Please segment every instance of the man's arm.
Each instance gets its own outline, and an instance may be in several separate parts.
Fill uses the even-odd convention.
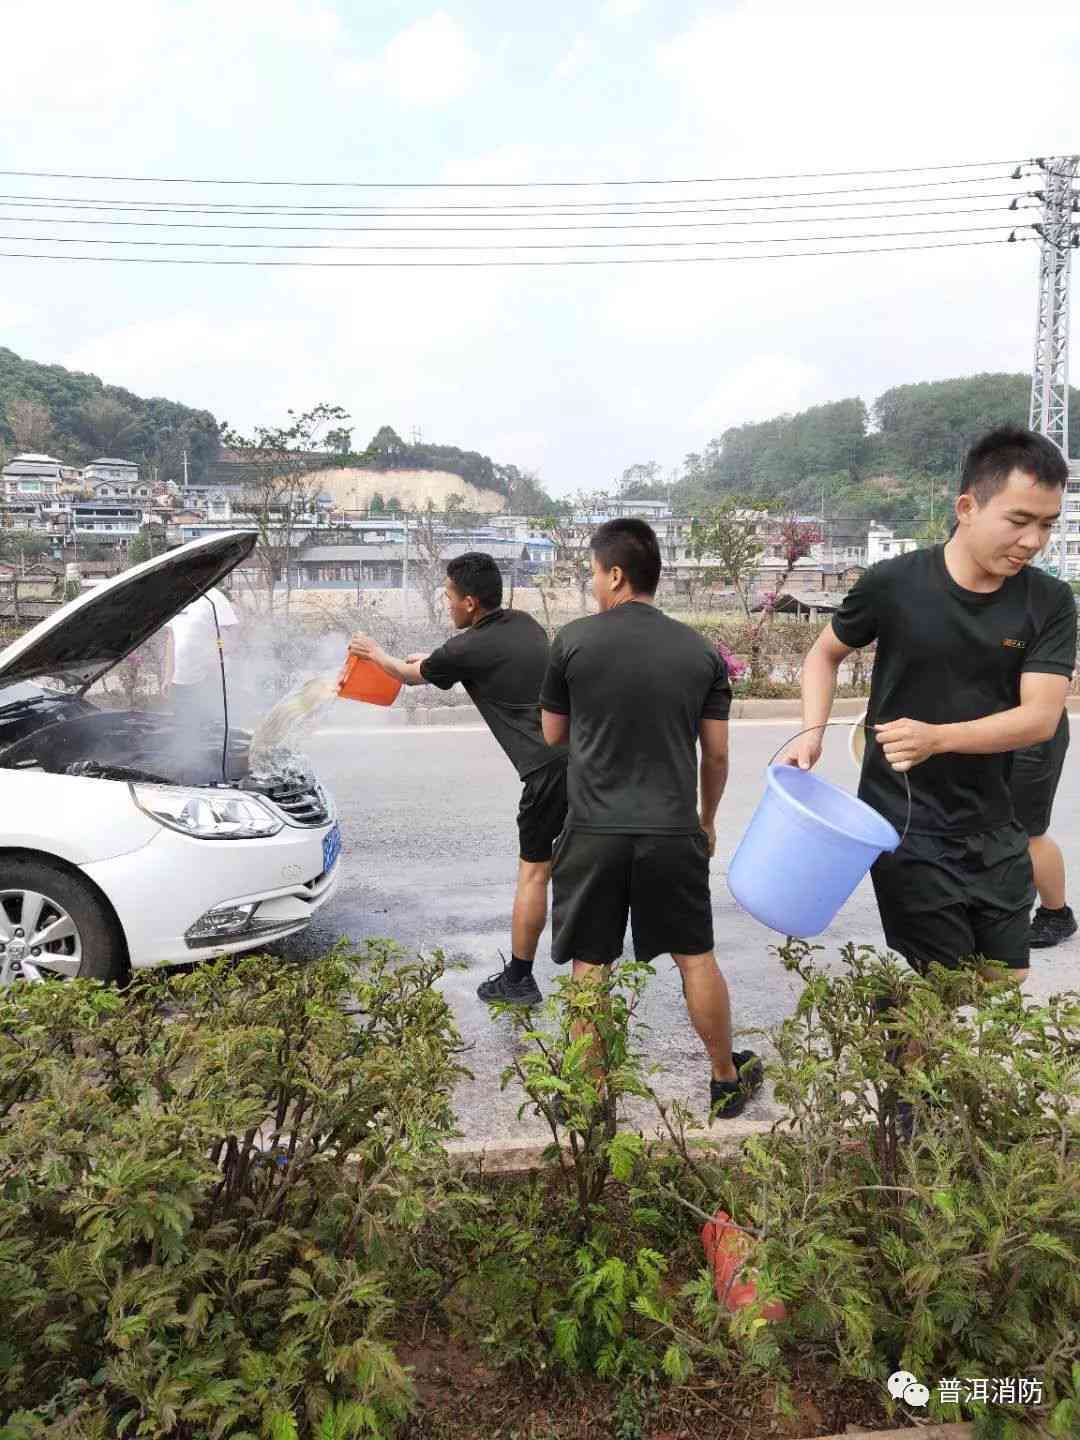
[[[569,715],[542,709],[541,716],[543,738],[548,746],[559,746],[568,744],[570,732],[570,719]]]
[[[934,755],[949,754],[990,755],[1024,748],[1050,739],[1056,731],[1064,709],[1069,682],[1064,676],[1026,671],[1020,678],[1020,706],[972,721],[937,725],[906,719],[875,726],[876,736],[890,765],[899,772],[907,771]]]
[[[407,686],[415,686],[427,683],[421,672],[421,666],[426,656],[412,656],[404,660],[391,656],[371,637],[360,633],[352,635],[347,652],[356,657],[370,660],[387,674],[397,679]]]
[[[542,735],[548,746],[564,746],[569,743],[571,702],[566,673],[566,663],[561,633],[555,640],[550,651],[547,669],[541,686],[540,697]]]
[[[729,726],[727,721],[703,718],[700,723],[701,758],[700,763],[700,822],[709,842],[709,854],[714,855],[716,843],[715,816],[726,786],[729,763]]]
[[[839,667],[855,648],[840,641],[830,623],[821,633],[805,659],[801,677],[802,709],[802,730],[809,732],[800,736],[782,758],[782,762],[808,771],[816,764],[822,753],[823,729],[829,719],[834,699]]]

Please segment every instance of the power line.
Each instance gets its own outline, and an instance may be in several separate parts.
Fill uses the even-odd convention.
[[[995,167],[999,165],[1015,166],[1017,160],[1013,159],[972,161],[924,166],[887,167],[779,174],[706,177],[621,179],[557,181],[421,182],[329,181],[199,177],[115,175],[23,170],[0,170],[0,175],[21,178],[38,178],[117,183],[236,185],[295,188],[414,189],[489,189],[590,188],[634,186],[723,184],[762,181],[828,178],[865,175],[929,173],[950,170]]]
[[[506,212],[463,211],[455,213],[384,210],[348,210],[316,211],[157,207],[94,205],[32,204],[19,199],[7,201],[0,195],[0,208],[33,211],[29,216],[11,215],[12,219],[53,224],[158,225],[180,228],[183,222],[97,218],[97,213],[202,216],[229,219],[235,216],[251,219],[344,219],[425,221],[431,218],[451,220],[453,225],[437,226],[421,223],[399,227],[379,226],[340,228],[388,228],[424,230],[462,228],[464,220],[484,220],[483,228],[517,230],[543,228],[532,216]],[[696,206],[692,211],[663,209],[583,212],[533,212],[542,220],[557,219],[583,222],[555,228],[576,229],[599,228],[599,223],[588,218],[592,213],[608,220],[632,221],[634,216],[677,217],[671,228],[678,228],[684,217],[792,212],[775,220],[743,223],[796,223],[807,211],[929,204],[957,201],[999,201],[999,205],[985,208],[995,210],[1014,198],[1012,192],[983,192],[970,195],[924,196],[896,199],[832,201],[807,205]],[[867,218],[904,218],[910,215],[953,214],[970,212],[945,209],[923,211],[903,209]],[[38,214],[38,210],[85,210],[95,211],[95,216]],[[287,227],[227,225],[218,228],[292,228],[331,229],[335,227],[307,226]],[[843,218],[826,214],[819,217],[822,222]],[[504,226],[492,225],[493,221],[513,222]],[[804,215],[808,223],[817,217]]]
[[[868,248],[771,253],[753,255],[633,257],[459,261],[315,261],[293,260],[215,259],[193,257],[169,257],[51,254],[24,252],[0,252],[0,258],[47,260],[75,263],[83,261],[111,264],[129,264],[248,267],[259,268],[414,268],[439,269],[594,266],[603,265],[726,263],[842,255],[858,255],[937,250],[1007,244],[1001,240],[938,242],[927,245],[875,247]]]
[[[991,226],[964,226],[909,231],[757,238],[641,241],[523,242],[515,241],[500,245],[487,243],[460,245],[437,243],[414,245],[356,245],[315,242],[152,240],[108,237],[97,240],[81,237],[36,235],[24,236],[0,235],[0,243],[46,243],[53,244],[169,248],[182,248],[358,251],[372,250],[407,251],[463,251],[538,249],[576,250],[583,248],[658,248],[810,243],[829,241],[904,239],[910,237],[982,233],[1016,228],[1014,221]]]
[[[193,210],[203,213],[232,212],[247,214],[386,214],[403,215],[538,212],[603,213],[668,212],[660,207],[700,207],[720,200],[726,208],[731,202],[788,199],[801,201],[818,197],[903,190],[939,189],[953,185],[1005,184],[1005,190],[989,192],[989,197],[1014,194],[1014,184],[1008,176],[980,175],[941,181],[916,182],[879,186],[861,186],[737,195],[668,196],[653,201],[640,196],[625,200],[549,201],[487,203],[480,201],[410,205],[389,202],[369,204],[353,201],[343,205],[325,201],[312,205],[295,202],[263,203],[207,200],[203,197],[168,202],[141,197],[27,195],[23,193],[0,195],[0,200],[15,204],[117,210],[162,211],[175,214]],[[894,198],[867,201],[839,200],[828,204],[906,204],[951,199],[950,195],[899,195]]]
[[[0,223],[14,223],[60,225],[181,229],[250,230],[262,233],[298,232],[339,233],[430,233],[431,227],[350,226],[242,224],[233,222],[133,220],[5,214],[0,206]],[[955,209],[876,214],[821,216],[791,216],[756,219],[743,218],[723,221],[707,222],[707,228],[727,228],[733,226],[763,226],[768,225],[866,223],[952,216],[969,216],[1016,213],[1003,206],[984,206],[971,209]],[[524,226],[500,227],[438,227],[450,233],[469,233],[470,229],[488,233],[505,233],[530,232],[546,227]],[[705,228],[675,223],[653,226],[597,226],[591,225],[552,227],[558,229],[590,231],[601,228],[632,230],[636,228],[670,229]]]
[[[613,231],[619,233],[638,231],[711,229],[728,222],[692,220],[650,222],[634,220],[626,224],[591,222],[580,224],[525,223],[497,226],[486,224],[470,224],[406,226],[394,224],[367,225],[347,227],[351,233],[400,234],[465,234],[512,235],[522,233],[590,233],[600,231]],[[33,217],[43,224],[61,223],[48,217]],[[800,224],[800,216],[793,216],[781,223]],[[836,217],[822,217],[821,223],[827,223]],[[905,214],[882,218],[905,219]],[[807,217],[807,223],[811,223],[811,217]]]
[[[169,213],[184,213],[193,210],[203,213],[233,212],[247,214],[316,214],[320,215],[382,213],[386,207],[323,204],[314,206],[296,204],[266,205],[241,204],[237,202],[177,201],[170,204],[161,201],[122,199],[112,200],[107,197],[80,197],[0,196],[5,203],[38,206],[44,203],[57,208],[112,210],[165,211]],[[747,195],[695,197],[681,201],[676,197],[665,202],[701,205],[705,201],[721,199],[727,205],[731,202],[793,199],[799,201],[826,196],[840,196],[902,190],[940,189],[948,186],[1003,182],[1010,177],[986,175],[915,183],[841,187],[831,189],[775,192]],[[467,206],[441,206],[411,207],[402,213],[440,213],[446,210],[498,212],[526,208],[552,210],[570,207],[552,204],[527,206],[485,206],[475,203]],[[629,204],[645,204],[639,200],[635,202],[585,202],[597,213]],[[866,203],[913,203],[932,200],[937,197],[916,195]],[[833,204],[854,204],[859,202],[844,200]],[[1012,188],[1000,193],[1012,195]]]

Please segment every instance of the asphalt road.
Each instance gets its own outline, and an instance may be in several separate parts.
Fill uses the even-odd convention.
[[[391,937],[409,947],[437,947],[464,968],[449,971],[443,986],[467,1045],[466,1062],[476,1078],[459,1089],[458,1106],[463,1132],[471,1139],[543,1137],[537,1118],[516,1119],[520,1097],[500,1090],[500,1077],[514,1042],[508,1020],[495,1020],[474,994],[478,982],[501,967],[500,953],[509,955],[509,922],[516,871],[516,810],[521,786],[508,762],[484,728],[391,728],[371,709],[341,704],[304,747],[338,801],[343,837],[343,880],[335,897],[308,931],[284,944],[284,952],[300,959],[319,953],[339,938]],[[711,869],[717,955],[731,988],[736,1032],[768,1030],[793,1011],[798,988],[770,951],[779,938],[738,909],[726,886],[726,867],[758,801],[766,762],[794,728],[791,720],[733,722],[731,780],[719,815],[717,853]],[[675,965],[660,958],[643,1014],[649,1051],[664,1073],[655,1083],[662,1095],[684,1098],[701,1111],[707,1103],[709,1069],[687,1019]],[[1072,896],[1080,897],[1080,748],[1070,752],[1057,802],[1054,831],[1066,852]],[[884,945],[871,889],[865,881],[820,942],[833,957],[848,940]],[[1039,996],[1080,985],[1079,938],[1063,946],[1035,954],[1029,992]],[[820,773],[854,790],[846,729],[830,731]],[[551,963],[548,931],[541,942],[535,974],[545,992],[557,970]],[[767,1094],[746,1110],[747,1117],[767,1118],[773,1112]],[[768,1043],[755,1038],[748,1043],[767,1051]]]

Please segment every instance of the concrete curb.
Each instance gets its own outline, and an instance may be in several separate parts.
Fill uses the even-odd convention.
[[[552,1142],[530,1138],[493,1139],[478,1146],[475,1141],[453,1141],[446,1146],[448,1154],[467,1171],[482,1171],[487,1174],[526,1174],[541,1167],[543,1154]],[[734,1119],[723,1123],[723,1132],[716,1130],[693,1137],[697,1148],[704,1149],[720,1155],[736,1153],[744,1141],[751,1137],[770,1133],[775,1122],[771,1120]],[[564,1143],[561,1147],[564,1154],[569,1154],[569,1147]],[[666,1142],[660,1142],[662,1148],[668,1148]]]
[[[868,1431],[853,1431],[822,1438],[822,1440],[917,1440],[949,1440],[967,1440],[974,1435],[973,1426],[970,1422],[951,1422],[943,1424],[931,1424],[897,1429]]]

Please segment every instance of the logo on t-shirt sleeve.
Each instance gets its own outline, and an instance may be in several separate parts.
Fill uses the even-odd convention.
[[[1026,647],[1026,642],[1021,640],[1010,638],[1005,638],[1002,642],[1004,647],[1012,649],[1024,650]]]

